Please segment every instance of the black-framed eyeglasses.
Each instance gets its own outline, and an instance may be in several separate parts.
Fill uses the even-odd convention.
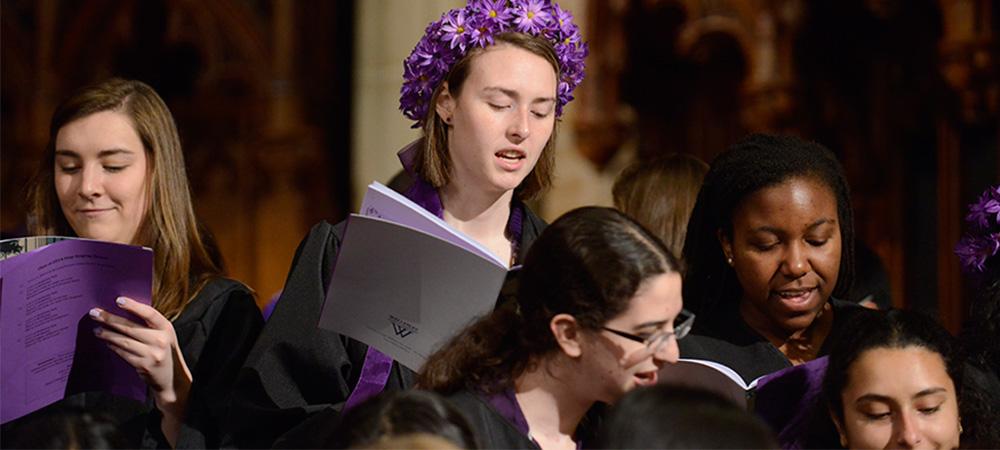
[[[653,354],[657,353],[663,349],[671,336],[673,336],[678,340],[682,339],[691,331],[695,317],[695,315],[688,310],[682,309],[674,321],[673,331],[663,331],[644,338],[636,335],[605,327],[603,329],[622,337],[645,344],[647,354]]]

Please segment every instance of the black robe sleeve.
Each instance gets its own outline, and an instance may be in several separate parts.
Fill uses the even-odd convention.
[[[240,448],[269,448],[280,437],[324,409],[331,408],[340,411],[358,380],[367,349],[366,345],[317,326],[344,228],[344,222],[335,226],[323,221],[314,227],[299,246],[283,291],[256,345],[251,352],[237,380],[235,398],[236,407],[230,417],[225,445]],[[394,362],[386,385],[386,389],[405,389],[413,386],[413,373]]]
[[[222,429],[231,407],[233,388],[237,374],[263,328],[263,318],[250,290],[240,283],[229,279],[217,279],[208,283],[186,307],[174,324],[183,355],[192,373],[193,381],[184,418],[175,448],[218,448],[221,444]],[[144,448],[169,448],[159,426],[162,416],[154,407],[143,443]]]
[[[334,226],[322,221],[312,229],[299,245],[283,291],[259,339],[238,376],[232,412],[222,446],[240,448],[269,448],[273,446],[301,446],[309,443],[315,432],[339,414],[358,381],[368,347],[363,343],[317,327],[345,227],[344,222]],[[546,224],[525,207],[522,222],[521,255],[532,244]],[[385,388],[389,390],[412,388],[414,384],[414,372],[394,361]]]

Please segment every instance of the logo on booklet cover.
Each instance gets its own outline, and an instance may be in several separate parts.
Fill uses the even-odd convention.
[[[401,338],[405,338],[412,334],[418,333],[418,328],[405,321],[394,316],[390,315],[388,319],[392,325],[395,334]]]

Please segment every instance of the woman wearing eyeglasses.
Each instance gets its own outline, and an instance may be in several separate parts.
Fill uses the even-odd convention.
[[[447,395],[466,415],[484,448],[512,448],[575,449],[593,430],[584,418],[595,403],[612,404],[634,387],[654,384],[663,365],[678,359],[677,340],[690,330],[694,317],[682,309],[681,282],[677,261],[659,240],[635,222],[613,209],[589,207],[574,210],[559,218],[542,233],[527,253],[515,302],[475,322],[428,359],[416,380],[419,387]]]

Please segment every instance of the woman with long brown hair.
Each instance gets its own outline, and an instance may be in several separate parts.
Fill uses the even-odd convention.
[[[93,330],[112,350],[134,366],[148,386],[155,408],[118,408],[120,402],[91,392],[67,398],[56,407],[81,406],[110,412],[124,422],[134,424],[139,412],[150,412],[149,426],[125,430],[137,438],[141,432],[144,446],[166,443],[172,446],[217,447],[220,422],[226,417],[235,375],[264,324],[251,290],[242,284],[225,278],[220,258],[210,234],[198,224],[193,208],[178,131],[168,107],[152,88],[141,82],[114,78],[82,88],[65,99],[54,112],[50,127],[50,138],[40,167],[29,188],[29,223],[32,234],[70,236],[148,247],[155,253],[151,307],[123,297],[117,300],[122,311],[91,310],[91,317],[102,325]],[[144,320],[140,324],[123,317],[126,311]]]

